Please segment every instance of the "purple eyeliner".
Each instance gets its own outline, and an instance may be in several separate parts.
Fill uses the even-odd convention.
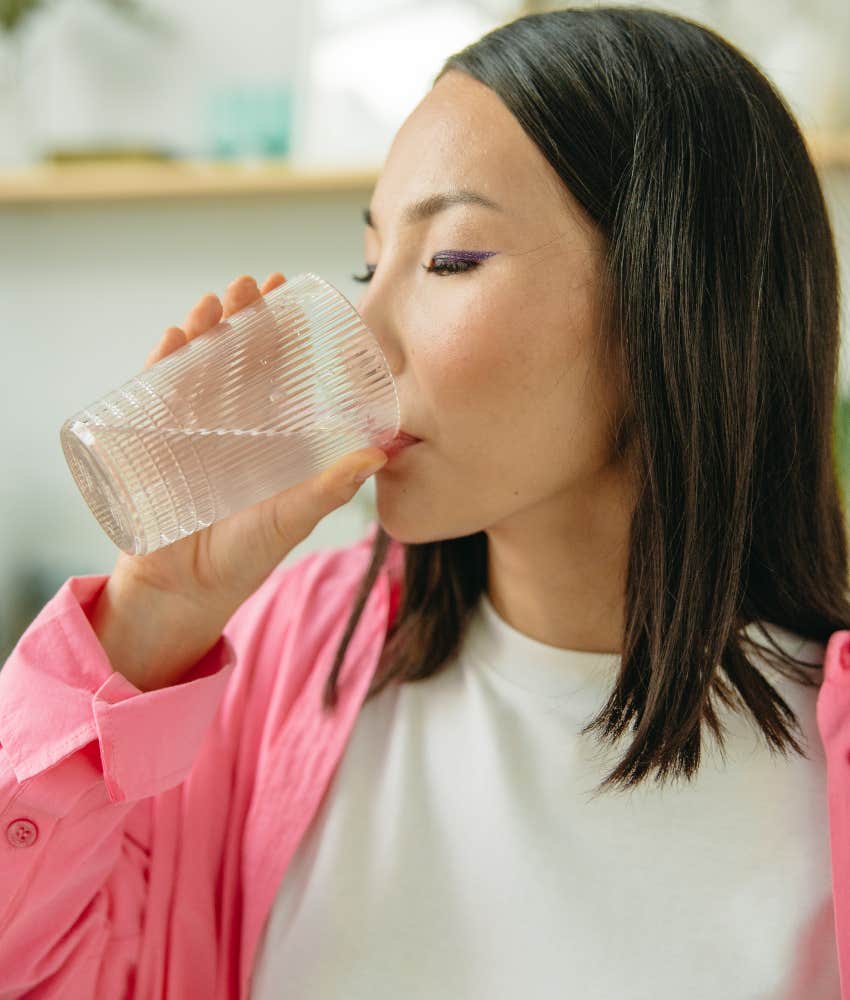
[[[447,258],[453,260],[458,260],[474,262],[483,260],[496,254],[496,251],[443,251],[434,254],[434,258]]]

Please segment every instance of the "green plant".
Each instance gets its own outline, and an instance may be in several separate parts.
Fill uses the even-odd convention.
[[[8,35],[18,32],[22,24],[34,13],[55,4],[56,0],[0,0],[0,31]],[[146,8],[137,0],[98,0],[117,13],[127,17],[143,27],[159,27],[162,23],[159,18]]]

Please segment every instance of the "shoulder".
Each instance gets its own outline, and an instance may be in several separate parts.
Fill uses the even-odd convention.
[[[829,638],[826,647],[824,669],[824,678],[840,683],[846,686],[850,686],[850,630],[841,630],[833,633]]]
[[[330,670],[353,609],[360,583],[368,570],[377,526],[373,526],[360,538],[351,543],[333,548],[315,550],[281,563],[254,594],[242,604],[223,630],[235,665],[229,696],[230,710],[240,718],[254,717],[254,731],[279,731],[302,692],[314,685],[318,691]],[[392,590],[391,569],[387,566],[378,576],[351,639],[351,652],[346,658],[347,669],[359,676],[367,674],[381,649],[388,626]]]
[[[850,687],[850,630],[845,629],[832,633],[823,641],[807,638],[800,634],[770,622],[751,622],[744,630],[744,638],[750,649],[761,655],[760,662],[770,664],[769,650],[775,645],[799,662],[822,668],[822,680],[836,681]]]

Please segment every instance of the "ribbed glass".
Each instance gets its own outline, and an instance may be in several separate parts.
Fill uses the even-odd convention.
[[[325,280],[312,273],[299,274],[68,419],[61,428],[60,439],[69,468],[89,508],[115,545],[131,555],[151,552],[290,487],[333,464],[339,457],[361,448],[388,444],[399,430],[400,418],[396,387],[382,350],[351,303]]]

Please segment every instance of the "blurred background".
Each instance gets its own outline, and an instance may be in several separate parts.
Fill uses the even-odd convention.
[[[355,301],[362,289],[350,277],[362,271],[362,217],[395,131],[426,92],[445,58],[506,20],[571,4],[481,0],[242,0],[238,6],[215,0],[0,0],[0,294],[4,417],[0,429],[0,664],[39,609],[69,576],[110,572],[117,552],[84,503],[65,464],[57,433],[64,419],[137,373],[166,326],[182,322],[189,307],[205,292],[220,294],[236,275],[315,270]],[[850,5],[847,0],[686,0],[647,5],[690,16],[716,29],[745,51],[776,82],[799,119],[820,172],[841,254],[843,288],[850,280]],[[352,503],[329,517],[289,556],[355,541],[374,517],[374,491],[370,482]],[[835,423],[843,482],[850,480],[850,391],[848,302],[843,305],[841,399]]]

